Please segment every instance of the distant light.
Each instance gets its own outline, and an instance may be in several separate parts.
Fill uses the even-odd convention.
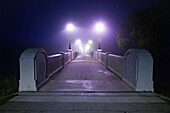
[[[88,44],[86,44],[85,48],[86,50],[90,49],[90,45]]]
[[[73,31],[74,27],[74,25],[72,24],[68,24],[67,27],[68,32],[69,31]]]
[[[77,45],[80,45],[81,44],[81,40],[77,39],[76,42]]]
[[[87,44],[85,46],[85,52],[89,52],[90,48],[90,46],[91,45]]]
[[[98,23],[98,25],[97,23],[95,27],[97,32],[101,32],[104,31],[104,27],[105,29],[104,24],[100,23]]]
[[[83,50],[83,48],[80,44],[79,48],[81,53],[85,52]]]
[[[89,45],[90,44],[93,44],[93,41],[92,40],[88,40]]]

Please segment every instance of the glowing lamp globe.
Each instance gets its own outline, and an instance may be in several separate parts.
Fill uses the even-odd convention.
[[[85,47],[87,50],[90,49],[90,45],[88,43]]]
[[[81,44],[81,40],[77,39],[76,42],[77,45],[80,45]]]
[[[74,27],[74,25],[72,24],[68,24],[66,28],[68,31],[73,31]]]
[[[98,23],[98,25],[97,23],[95,27],[97,32],[103,32],[104,30],[104,24],[100,23]]]
[[[93,41],[92,40],[88,40],[89,45],[90,44],[93,44]]]

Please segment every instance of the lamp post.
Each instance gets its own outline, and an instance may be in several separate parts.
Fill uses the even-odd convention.
[[[92,51],[92,48],[91,50],[93,42],[92,40],[88,40],[88,44],[90,45],[90,51]]]
[[[68,50],[71,50],[71,44],[72,38],[70,37],[66,40],[69,42],[69,46]]]
[[[74,30],[74,25],[72,24],[68,24],[66,29],[70,32],[69,33]],[[69,46],[68,51],[72,51],[71,48],[71,43],[72,39],[70,34],[69,37],[67,40],[69,42]]]
[[[88,40],[88,42],[91,46],[93,43],[93,41],[92,40]]]
[[[98,49],[102,50],[101,49],[101,45],[99,44],[103,41],[102,40],[100,36],[97,40],[99,43]]]
[[[80,48],[81,50],[81,41],[82,40],[78,39],[76,40],[76,44],[78,48],[78,53],[82,52],[81,51]]]
[[[100,37],[101,31],[102,33],[105,29],[104,24],[100,23],[98,23],[97,25],[96,23],[96,27],[95,25],[96,29],[97,33],[98,31],[99,37],[97,40],[99,43],[98,50],[96,51],[102,51],[101,46],[100,42],[101,43],[102,42],[102,38]]]

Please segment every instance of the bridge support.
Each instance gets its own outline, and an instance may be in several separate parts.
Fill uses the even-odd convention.
[[[19,87],[19,91],[37,91],[37,87],[46,79],[47,79],[47,65],[48,61],[47,55],[45,51],[46,50],[40,49],[26,49],[22,54],[20,58],[20,74]]]
[[[125,78],[124,80],[131,86],[136,90],[134,91],[151,91],[155,90],[153,88],[153,60],[151,55],[147,50],[143,49],[130,49],[126,51],[124,59],[125,59]]]

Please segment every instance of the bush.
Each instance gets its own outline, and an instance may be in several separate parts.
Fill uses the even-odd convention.
[[[18,91],[18,79],[17,81],[16,76],[10,76],[9,78],[1,79],[0,80],[0,97],[13,93]]]

